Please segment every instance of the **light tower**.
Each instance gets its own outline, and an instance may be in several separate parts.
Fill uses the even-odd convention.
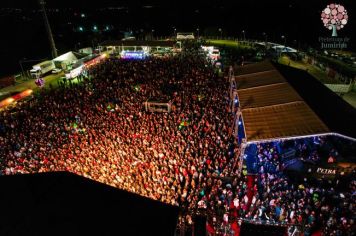
[[[38,0],[41,8],[42,13],[45,23],[45,25],[47,33],[51,48],[52,56],[53,58],[57,57],[57,50],[55,46],[55,44],[52,33],[50,26],[45,9],[45,1],[43,0]]]

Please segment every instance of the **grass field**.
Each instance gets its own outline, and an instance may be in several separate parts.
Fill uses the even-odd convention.
[[[35,83],[35,79],[30,79],[14,85],[15,86],[10,86],[0,89],[0,93],[7,93],[20,92],[24,90],[29,89],[35,90],[38,88],[36,84]],[[51,74],[47,76],[44,77],[45,83],[45,87],[49,87],[51,83],[52,86],[56,86],[57,82],[60,77],[64,76],[64,73],[62,72],[58,74]]]
[[[8,97],[21,92],[27,89],[31,89],[35,92],[39,90],[38,86],[35,83],[35,79],[29,79],[31,80],[21,81],[21,82],[14,85],[15,86],[10,86],[0,89],[0,100],[6,99]],[[45,84],[45,88],[49,88],[50,86],[55,87],[59,86],[58,85],[57,81],[62,77],[64,76],[64,72],[62,72],[58,74],[51,74],[45,77],[44,76]]]
[[[309,74],[310,74],[316,78],[323,83],[337,83],[337,80],[336,80],[332,78],[328,77],[326,73],[317,67],[313,65],[311,65],[302,61],[294,61],[290,59],[290,58],[286,56],[283,56],[279,58],[278,62],[281,64],[287,65],[295,68],[303,70],[307,70]]]
[[[323,83],[323,84],[328,83],[337,83],[339,82],[335,79],[328,77],[326,73],[321,70],[317,67],[301,61],[296,61],[290,60],[290,58],[286,56],[281,56],[278,62],[282,64],[286,65],[299,69],[304,70],[308,70],[308,73]],[[351,91],[341,97],[352,106],[356,109],[356,93],[355,91]]]
[[[252,46],[240,43],[234,40],[207,40],[208,43],[214,46],[224,46],[234,48],[249,49],[253,48]]]

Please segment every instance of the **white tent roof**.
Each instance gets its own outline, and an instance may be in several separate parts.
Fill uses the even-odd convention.
[[[294,53],[298,51],[297,50],[293,48],[282,46],[284,45],[279,45],[271,47],[277,51],[286,52],[290,52]]]
[[[53,59],[53,61],[57,61],[61,62],[66,61],[72,61],[77,60],[77,58],[73,53],[71,50],[70,52],[68,52],[59,56],[59,57]]]

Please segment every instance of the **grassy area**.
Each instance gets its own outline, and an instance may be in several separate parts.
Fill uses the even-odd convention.
[[[340,55],[349,56],[355,56],[356,54],[355,52],[348,51],[338,50],[331,50],[332,53],[336,53]]]
[[[224,46],[233,47],[237,47],[238,45],[237,41],[229,40],[207,40],[207,42],[213,45],[218,46]]]
[[[355,108],[356,108],[356,92],[354,91],[352,91],[342,96],[343,99]]]
[[[14,86],[10,86],[0,89],[0,93],[8,93],[19,92],[23,91],[27,89],[37,90],[38,88],[36,84],[35,83],[35,79],[31,79],[29,80],[24,81],[21,83],[15,84]],[[45,77],[44,78],[45,82],[45,86],[47,89],[50,85],[51,84],[52,86],[56,86],[57,82],[60,77],[64,76],[64,73],[62,72],[58,74],[51,74]]]
[[[324,84],[327,83],[337,83],[339,82],[335,79],[328,77],[326,73],[315,66],[302,61],[294,61],[290,59],[290,58],[286,56],[281,56],[283,57],[280,57],[278,62],[281,64],[287,65],[298,69],[304,70],[308,70],[308,73],[312,75],[312,76],[316,78]],[[356,92],[352,91],[342,96],[343,99],[348,103],[355,108],[356,108]]]
[[[0,100],[6,99],[8,97],[14,95],[23,91],[27,89],[31,89],[35,92],[39,90],[40,89],[35,83],[35,79],[32,79],[28,80],[22,80],[17,82],[20,82],[14,85],[15,86],[10,86],[0,89]],[[45,77],[44,76],[45,84],[45,88],[49,88],[50,86],[55,87],[59,86],[58,85],[58,81],[63,75],[64,77],[64,72],[62,72],[58,74],[51,74]]]
[[[343,73],[345,75],[352,77],[356,75],[356,68],[353,67],[340,60],[321,55],[317,55],[316,58],[319,62],[324,63],[328,65],[338,71]]]
[[[253,47],[249,45],[240,43],[234,40],[207,40],[208,43],[214,46],[218,46],[216,47],[223,46],[235,48],[248,49],[253,49]]]
[[[313,65],[311,65],[305,62],[301,61],[295,61],[291,60],[288,56],[283,56],[279,58],[278,62],[281,64],[287,65],[301,70],[307,70],[309,74],[316,78],[323,83],[336,83],[339,82],[335,79],[328,77],[326,73],[317,67]]]

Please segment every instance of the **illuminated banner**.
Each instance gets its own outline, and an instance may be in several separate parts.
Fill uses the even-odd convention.
[[[317,168],[317,171],[315,171],[319,174],[335,175],[336,173],[336,169],[329,169],[321,168]]]
[[[147,54],[143,51],[122,51],[121,56],[122,58],[127,59],[142,59],[146,58]]]
[[[80,66],[70,71],[70,73],[68,73],[65,75],[67,79],[75,78],[76,77],[80,75],[82,71],[83,67],[84,66]]]

